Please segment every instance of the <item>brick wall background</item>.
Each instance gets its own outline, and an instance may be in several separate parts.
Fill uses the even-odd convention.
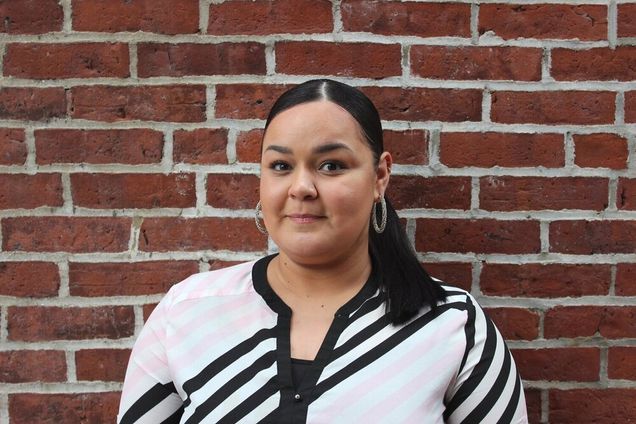
[[[331,76],[362,88],[376,103],[384,120],[387,144],[397,162],[389,191],[420,255],[432,274],[473,291],[509,340],[525,383],[531,423],[636,423],[636,2],[623,1],[472,1],[252,0],[5,0],[0,5],[0,422],[113,422],[129,350],[147,315],[170,285],[192,273],[262,256],[269,246],[253,225],[252,210],[257,201],[259,144],[263,119],[274,98],[286,87],[314,76]]]

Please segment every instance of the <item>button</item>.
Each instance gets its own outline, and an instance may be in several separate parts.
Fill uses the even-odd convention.
[[[296,393],[294,396],[294,400],[297,402],[301,402],[302,400],[302,396],[300,394]]]

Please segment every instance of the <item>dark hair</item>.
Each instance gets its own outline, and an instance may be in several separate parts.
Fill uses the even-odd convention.
[[[419,262],[411,245],[399,221],[397,213],[385,195],[387,210],[387,222],[385,230],[379,235],[370,224],[369,230],[369,249],[378,267],[381,288],[386,292],[386,308],[389,320],[394,324],[404,323],[415,316],[422,307],[428,306],[434,309],[437,303],[445,299],[446,295],[442,287],[428,275]],[[274,117],[293,106],[314,101],[325,100],[331,101],[346,110],[358,123],[367,142],[373,153],[374,160],[377,165],[384,150],[382,129],[379,113],[369,98],[357,89],[343,83],[327,79],[309,80],[292,88],[279,97],[270,110],[265,127],[265,131]]]

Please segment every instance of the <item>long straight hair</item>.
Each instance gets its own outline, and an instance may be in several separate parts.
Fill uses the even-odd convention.
[[[369,228],[369,250],[379,268],[380,285],[386,294],[386,309],[389,321],[394,324],[401,324],[411,319],[424,307],[435,308],[438,302],[445,300],[446,294],[442,287],[430,277],[421,265],[399,221],[397,213],[385,195],[387,210],[387,222],[385,230],[378,234],[370,223]],[[279,97],[270,110],[265,127],[265,132],[273,118],[282,112],[294,106],[314,101],[325,100],[335,103],[347,111],[356,120],[373,155],[375,166],[379,164],[379,159],[384,150],[382,129],[379,113],[369,98],[357,89],[343,83],[327,79],[309,80],[292,88]]]

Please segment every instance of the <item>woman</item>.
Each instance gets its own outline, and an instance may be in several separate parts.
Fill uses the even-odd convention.
[[[255,223],[275,241],[281,253],[225,269],[195,275],[172,288],[150,317],[134,348],[124,384],[119,417],[121,423],[199,422],[350,423],[359,420],[370,422],[407,423],[527,423],[523,392],[517,371],[502,337],[468,293],[432,280],[421,267],[400,226],[397,215],[385,196],[392,164],[391,155],[383,150],[380,118],[372,102],[358,90],[332,80],[313,80],[290,89],[276,101],[267,120],[262,146],[260,200]],[[259,221],[261,208],[264,224]]]

